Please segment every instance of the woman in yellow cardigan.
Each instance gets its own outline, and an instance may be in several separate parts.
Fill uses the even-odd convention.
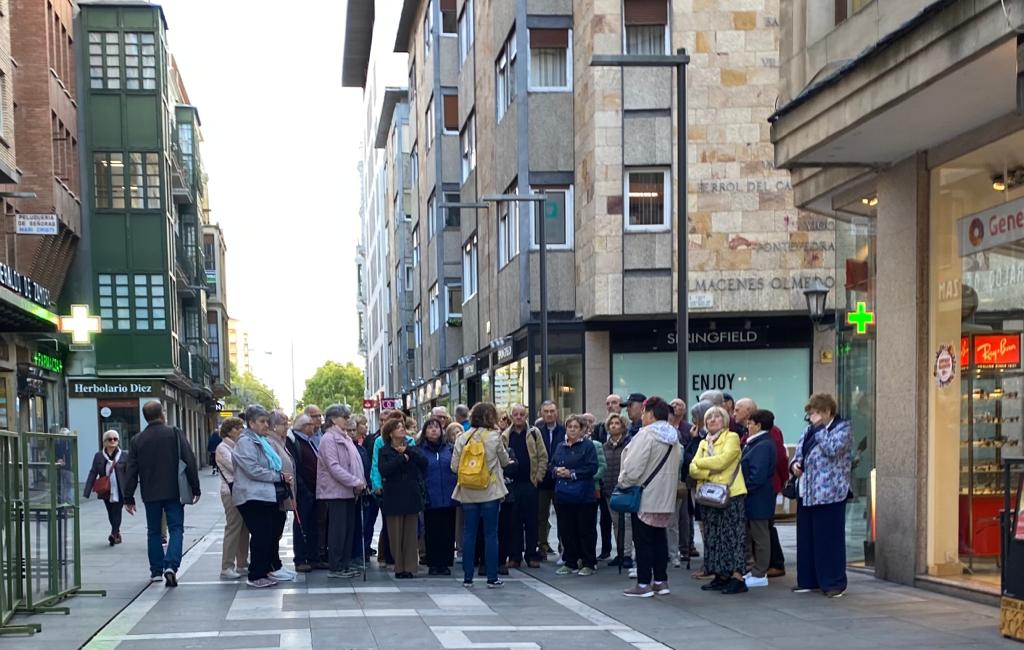
[[[740,467],[741,449],[739,434],[728,430],[729,416],[723,407],[714,406],[705,413],[705,427],[707,434],[690,464],[689,476],[697,480],[698,487],[706,481],[729,485],[730,500],[725,508],[702,507],[704,525],[705,571],[716,575],[713,581],[700,587],[706,591],[720,591],[726,594],[742,593],[748,591],[743,576],[746,564],[745,547],[745,512],[744,501],[747,491]]]

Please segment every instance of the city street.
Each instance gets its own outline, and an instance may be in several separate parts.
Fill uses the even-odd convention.
[[[300,576],[297,582],[262,591],[217,579],[223,518],[219,500],[213,497],[218,478],[203,476],[205,495],[200,504],[187,510],[186,554],[177,590],[147,583],[142,518],[128,518],[124,544],[111,550],[85,525],[82,536],[86,588],[107,587],[107,598],[81,597],[70,599],[71,616],[20,617],[16,620],[40,620],[44,630],[33,637],[1,639],[0,647],[27,648],[153,649],[176,648],[348,648],[356,649],[457,648],[673,648],[729,650],[818,647],[826,636],[831,650],[847,648],[1018,648],[1017,643],[999,638],[997,609],[851,573],[847,597],[829,601],[816,594],[790,594],[793,572],[766,588],[731,597],[704,593],[684,569],[670,569],[673,595],[651,599],[626,599],[619,594],[631,581],[607,567],[592,577],[555,577],[553,562],[538,570],[512,571],[502,590],[487,590],[480,579],[472,590],[466,590],[452,577],[396,581],[371,562],[367,580],[328,580],[324,571]],[[83,505],[83,522],[102,517],[102,504],[93,500]],[[792,525],[780,528],[788,557],[794,557]]]

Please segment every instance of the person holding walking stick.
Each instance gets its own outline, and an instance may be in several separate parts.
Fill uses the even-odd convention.
[[[359,571],[352,564],[352,542],[354,531],[354,519],[356,515],[356,496],[367,488],[362,459],[346,428],[356,429],[348,407],[341,405],[333,405],[327,408],[325,415],[331,426],[323,435],[319,450],[321,461],[318,466],[317,487],[317,498],[326,502],[328,506],[328,530],[329,578],[352,578],[359,575]]]

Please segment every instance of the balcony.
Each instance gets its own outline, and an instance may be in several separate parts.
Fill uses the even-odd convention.
[[[200,388],[209,390],[212,383],[212,374],[210,365],[206,358],[194,350],[205,349],[205,345],[200,340],[186,345],[179,342],[179,366],[181,373]]]

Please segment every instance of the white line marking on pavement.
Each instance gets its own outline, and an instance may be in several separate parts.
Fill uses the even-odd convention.
[[[164,585],[160,583],[150,583],[137,598],[133,601],[103,628],[91,641],[84,646],[84,650],[114,650],[120,643],[119,638],[129,633],[157,604],[166,592]],[[213,537],[203,537],[184,556],[178,571],[179,577],[185,574],[214,542]]]
[[[285,650],[312,650],[311,629],[291,629],[289,630],[257,630],[235,631],[188,632],[180,633],[146,634],[131,634],[111,638],[115,641],[143,641],[176,640],[215,638],[233,638],[259,636],[279,636],[279,642],[278,646],[262,646],[257,650],[272,650],[276,649]]]
[[[357,603],[351,608],[309,609],[284,610],[284,600],[286,596],[311,594],[316,595],[392,594],[396,593],[419,594],[420,590],[400,590],[396,587],[339,587],[335,588],[293,588],[238,591],[225,618],[229,621],[283,619],[349,618],[358,617],[374,618],[390,616],[399,617],[438,616],[483,616],[496,614],[481,600],[472,594],[458,593],[445,594],[427,593],[438,608],[366,608]]]

